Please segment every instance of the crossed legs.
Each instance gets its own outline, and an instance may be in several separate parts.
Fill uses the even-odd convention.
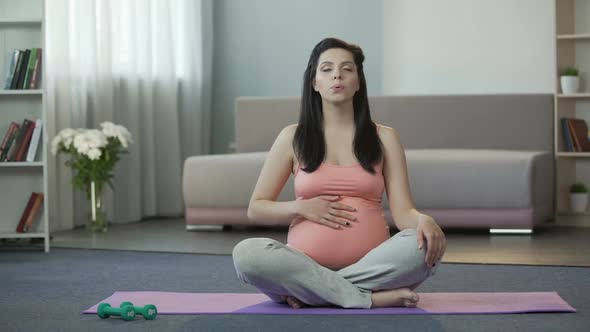
[[[275,240],[266,238],[254,238],[243,240],[235,246],[232,254],[236,271],[239,279],[255,287],[276,302],[287,302],[291,305],[329,306],[333,305],[345,308],[366,308],[388,306],[415,306],[418,300],[417,295],[412,291],[430,276],[434,274],[440,263],[431,268],[424,263],[426,248],[418,249],[415,230],[409,229],[398,233],[372,250],[359,261],[338,271],[334,271],[322,266],[306,255]]]

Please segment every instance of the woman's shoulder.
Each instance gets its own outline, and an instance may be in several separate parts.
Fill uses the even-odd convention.
[[[376,123],[376,125],[378,129],[378,135],[381,140],[386,147],[389,146],[390,143],[395,142],[399,142],[400,140],[399,136],[397,132],[394,128]]]
[[[296,129],[298,124],[291,124],[286,126],[281,130],[276,139],[279,143],[277,144],[280,149],[282,153],[286,153],[292,157],[294,156],[292,145]]]
[[[394,133],[395,133],[395,129],[391,127],[387,126],[378,123],[374,123],[376,124],[378,133],[380,136],[385,135],[390,135]]]
[[[298,126],[298,123],[293,123],[295,124],[290,124],[283,128],[284,131],[293,135],[295,132]]]
[[[296,122],[295,124],[291,124],[284,127],[278,137],[282,137],[285,143],[282,148],[284,153],[286,153],[289,157],[293,166],[291,171],[294,175],[293,165],[298,165],[298,162],[294,152],[292,144],[298,124]]]
[[[278,135],[278,138],[288,139],[292,139],[294,136],[298,124],[291,124],[286,126],[282,129],[281,130]]]

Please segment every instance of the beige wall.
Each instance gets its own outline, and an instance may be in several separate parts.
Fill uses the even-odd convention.
[[[384,0],[384,54],[383,89],[385,94],[442,94],[501,93],[553,93],[555,64],[554,15],[553,0]]]

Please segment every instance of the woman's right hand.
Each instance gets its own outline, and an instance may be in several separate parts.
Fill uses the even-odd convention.
[[[298,205],[298,216],[293,220],[296,222],[307,220],[333,228],[338,229],[342,227],[340,226],[350,227],[350,222],[357,221],[355,216],[346,212],[353,212],[357,210],[354,207],[336,202],[340,198],[339,196],[323,195],[308,199],[297,199]]]

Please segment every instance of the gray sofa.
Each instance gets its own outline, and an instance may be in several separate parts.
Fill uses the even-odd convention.
[[[431,95],[409,96],[370,96],[371,113],[374,121],[395,128],[400,135],[406,154],[412,195],[418,210],[432,216],[444,228],[482,228],[491,230],[532,232],[534,226],[554,218],[555,207],[553,140],[553,96],[549,94],[515,94],[511,95]],[[299,108],[299,97],[248,97],[236,99],[235,120],[236,153],[190,157],[185,161],[183,173],[183,188],[187,230],[193,230],[205,225],[229,225],[248,224],[247,209],[250,197],[267,153],[280,130],[287,125],[298,122]],[[292,175],[277,200],[282,201],[295,199]],[[385,192],[383,202],[386,218],[390,226],[394,226]]]

